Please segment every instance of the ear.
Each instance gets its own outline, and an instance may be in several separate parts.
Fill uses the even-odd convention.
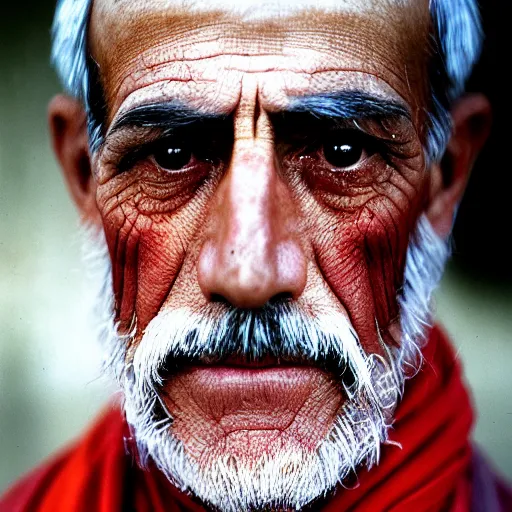
[[[437,234],[444,239],[448,237],[451,231],[458,207],[465,190],[473,164],[488,136],[491,124],[491,108],[488,99],[480,94],[469,94],[460,99],[454,106],[451,112],[453,131],[444,156],[440,163],[433,164],[431,168],[429,199],[426,214]]]
[[[55,154],[59,162],[69,191],[75,203],[83,221],[99,225],[102,221],[96,203],[96,185],[92,173],[88,142],[86,114],[82,104],[77,100],[65,95],[57,95],[51,100],[48,110],[49,125],[53,148]]]

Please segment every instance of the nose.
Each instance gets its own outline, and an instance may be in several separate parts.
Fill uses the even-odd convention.
[[[217,190],[215,206],[211,213],[208,235],[201,249],[198,264],[198,280],[202,291],[208,300],[220,298],[234,306],[242,308],[257,308],[274,299],[284,296],[296,299],[303,291],[306,281],[306,259],[299,240],[295,210],[289,189],[277,173],[274,154],[270,143],[260,144],[254,141],[242,141],[236,143],[230,165]]]

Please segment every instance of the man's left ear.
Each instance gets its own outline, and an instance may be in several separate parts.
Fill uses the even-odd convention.
[[[440,163],[433,164],[430,170],[431,174],[430,183],[429,201],[425,212],[437,234],[444,239],[450,235],[457,209],[465,190],[473,164],[488,136],[491,124],[491,108],[488,99],[480,94],[468,94],[460,99],[453,107],[451,113],[453,129],[446,151]]]

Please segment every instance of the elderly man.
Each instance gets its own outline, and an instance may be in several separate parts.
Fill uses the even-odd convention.
[[[399,511],[507,511],[507,492],[469,443],[472,410],[456,358],[443,332],[430,324],[430,299],[448,256],[448,235],[473,162],[487,135],[490,107],[482,96],[463,96],[464,84],[479,53],[481,38],[477,9],[473,0],[285,0],[264,4],[254,1],[62,0],[57,9],[53,32],[53,61],[68,93],[52,100],[49,113],[54,149],[86,228],[88,263],[99,290],[97,315],[106,354],[104,367],[116,377],[124,396],[122,407],[112,407],[78,443],[18,483],[0,502],[1,510],[72,511],[256,510]]]

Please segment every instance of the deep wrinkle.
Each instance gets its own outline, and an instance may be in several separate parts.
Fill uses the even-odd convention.
[[[272,447],[272,441],[276,435],[296,438],[296,442],[305,444],[309,450],[314,450],[320,438],[325,435],[331,422],[340,409],[342,400],[334,388],[336,382],[317,368],[299,367],[271,367],[261,370],[242,369],[222,366],[207,368],[189,367],[170,380],[164,392],[164,400],[174,419],[173,429],[183,442],[188,443],[185,424],[190,423],[190,418],[196,418],[203,431],[202,449],[193,455],[200,460],[206,450],[219,450],[221,445],[237,434],[247,431],[260,431],[260,441],[267,441],[269,454],[276,450],[277,446]],[[311,407],[317,409],[316,414],[322,416],[322,427],[313,432],[302,431],[301,426]],[[179,405],[184,401],[174,398],[183,392],[188,396],[185,408]],[[226,382],[219,394],[218,385],[219,379]],[[305,380],[302,374],[311,374],[312,379]],[[276,385],[280,392],[280,396],[273,393]],[[208,418],[206,425],[202,418],[204,412]],[[251,385],[251,381],[261,381],[260,385]],[[187,435],[193,435],[193,430]],[[216,381],[213,386],[211,380]]]
[[[258,56],[272,55],[274,64],[284,55],[287,69],[311,75],[322,69],[355,70],[373,75],[386,82],[413,107],[415,115],[421,115],[421,104],[426,98],[428,85],[424,80],[424,69],[428,55],[429,16],[427,2],[411,2],[394,7],[391,2],[383,10],[364,13],[344,12],[340,9],[338,13],[312,9],[270,23],[265,21],[245,22],[239,17],[224,12],[189,13],[171,5],[161,10],[150,5],[145,9],[141,6],[133,12],[119,12],[107,1],[93,8],[90,41],[92,52],[98,62],[102,63],[102,77],[109,111],[107,124],[133,88],[140,89],[158,80],[187,80],[188,87],[196,82],[194,67],[207,65],[206,59],[231,55],[229,67],[236,66],[235,54],[243,60],[250,57],[256,65]],[[301,59],[295,51],[301,48],[317,48],[324,55],[317,62]],[[116,29],[120,15],[125,23],[122,31]],[[365,52],[372,51],[373,58],[365,59]],[[293,27],[293,32],[283,31],[282,27]],[[256,72],[257,68],[249,70],[242,65],[244,72]],[[215,81],[203,74],[205,81]],[[96,37],[96,31],[101,32],[101,37]],[[116,59],[115,65],[111,59],[114,54]],[[137,38],[130,37],[134,33],[138,34]]]
[[[236,22],[219,35],[220,25],[207,22],[202,33],[196,27],[191,31],[173,35],[169,29],[174,22],[168,12],[165,37],[159,25],[130,42],[124,34],[141,29],[147,15],[128,20],[128,32],[111,31],[91,46],[100,66],[107,105],[107,136],[94,162],[97,179],[97,199],[113,264],[118,318],[125,329],[136,327],[131,355],[150,323],[159,313],[184,307],[195,313],[211,305],[216,296],[239,307],[257,304],[268,288],[284,292],[307,312],[313,308],[335,310],[352,322],[364,352],[386,358],[386,347],[396,342],[390,334],[397,317],[396,291],[401,281],[409,234],[424,203],[426,175],[420,134],[425,84],[419,78],[409,90],[410,77],[423,72],[420,27],[417,40],[403,42],[399,31],[383,33],[378,17],[368,24],[356,15],[318,13],[312,18],[302,17],[296,33],[277,22],[269,33],[248,30],[255,25]],[[150,149],[165,139],[203,142],[218,132],[229,133],[222,158],[202,159],[195,155],[181,171],[171,173],[156,164]],[[377,143],[352,169],[335,169],[326,161],[322,146],[326,135],[349,129],[358,131]],[[173,435],[184,441],[187,451],[202,460],[208,456],[208,413],[196,407],[193,414],[182,414],[173,425]],[[217,446],[254,456],[266,434],[252,432],[255,440],[216,432]],[[313,404],[304,409],[302,430],[315,433],[316,445],[336,416],[328,413],[323,419]],[[190,396],[173,387],[174,377],[164,387],[177,412],[186,410]],[[193,377],[184,371],[174,376],[183,389],[193,389]],[[323,394],[340,406],[341,381]],[[308,442],[301,432],[280,440],[283,444]],[[110,21],[96,19],[94,11],[92,37]],[[220,391],[212,380],[211,396]],[[303,374],[306,388],[312,375]],[[257,424],[256,419],[247,418],[248,426]],[[120,52],[115,64],[110,56]],[[414,65],[406,60],[415,54]]]

